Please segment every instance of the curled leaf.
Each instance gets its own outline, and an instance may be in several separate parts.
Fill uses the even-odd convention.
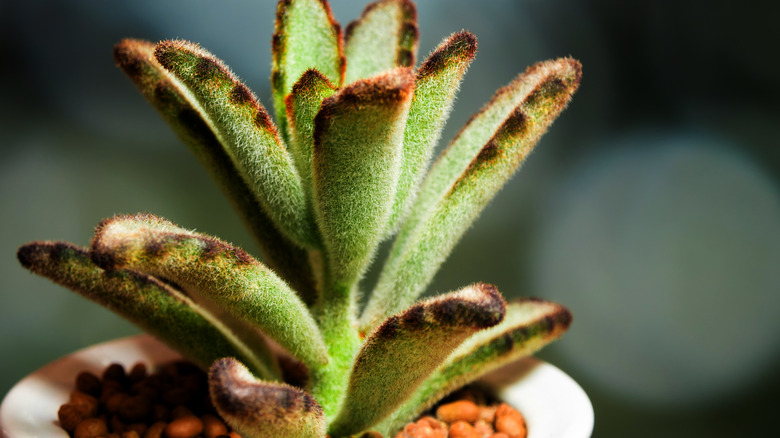
[[[508,363],[529,355],[558,338],[569,328],[572,320],[571,313],[565,308],[557,304],[533,298],[528,298],[510,301],[507,305],[505,318],[501,323],[477,333],[462,343],[447,359],[443,365],[426,379],[414,394],[410,397],[387,419],[377,428],[388,436],[432,406],[438,401],[455,390]]]
[[[241,363],[231,358],[225,358],[214,363],[209,373],[209,387],[212,401],[220,414],[241,436],[254,437],[299,438],[325,438],[325,420],[322,409],[313,397],[301,390],[285,384],[269,383],[255,379]]]
[[[182,229],[168,221],[151,215],[117,216],[99,224],[92,245],[92,259],[104,269],[129,269],[157,277],[175,284],[203,306],[261,330],[309,367],[327,364],[327,351],[318,328],[306,306],[282,280],[244,251],[217,239]]]
[[[299,176],[292,160],[267,112],[254,95],[222,62],[197,45],[184,41],[163,41],[156,46],[154,54],[158,62],[184,85],[196,103],[201,115],[226,149],[227,154],[243,178],[255,193],[266,214],[272,219],[279,230],[299,245],[305,247],[317,247],[319,242],[314,222],[306,203]]]
[[[90,258],[88,250],[71,244],[58,242],[33,242],[19,248],[17,256],[23,266],[33,272],[66,287],[122,316],[165,342],[205,369],[216,359],[228,356],[239,357],[257,373],[267,379],[279,379],[280,370],[267,345],[263,341],[247,345],[229,328],[179,290],[153,277],[128,270],[115,270],[107,271],[95,265]]]
[[[417,389],[420,384],[466,339],[481,330],[499,324],[505,315],[505,302],[494,285],[476,284],[455,292],[430,299],[419,303],[399,314],[389,318],[367,337],[355,361],[344,403],[338,417],[331,423],[330,432],[336,436],[347,436],[361,431],[375,424],[388,415]]]
[[[145,41],[126,39],[114,46],[114,57],[117,64],[130,78],[144,96],[155,108],[206,169],[234,206],[260,246],[265,263],[291,284],[307,303],[313,303],[316,297],[314,278],[309,265],[306,251],[295,245],[279,232],[250,187],[238,171],[227,152],[227,145],[223,144],[207,121],[206,116],[198,109],[198,105],[183,83],[163,68],[154,57],[155,44]]]
[[[491,101],[477,114],[435,164],[423,184],[410,216],[397,237],[361,321],[364,330],[370,330],[387,315],[413,302],[431,281],[435,273],[463,234],[497,192],[520,166],[548,127],[564,108],[579,85],[581,75],[580,62],[566,58],[538,64],[530,68],[509,85],[498,91]]]

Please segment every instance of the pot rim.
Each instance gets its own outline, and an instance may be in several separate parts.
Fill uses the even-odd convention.
[[[0,438],[37,437],[68,438],[67,433],[58,426],[57,411],[68,399],[78,372],[87,371],[99,374],[112,363],[119,363],[128,368],[139,362],[145,363],[148,367],[173,360],[181,359],[181,355],[148,334],[140,334],[98,344],[80,350],[49,363],[21,380],[7,393],[0,405]],[[591,436],[594,422],[593,408],[584,390],[570,377],[553,365],[532,357],[527,357],[491,373],[480,381],[496,391],[498,396],[522,412],[528,424],[529,438],[557,437],[576,438],[586,438]]]

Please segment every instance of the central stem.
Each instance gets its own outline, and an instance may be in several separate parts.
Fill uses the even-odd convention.
[[[321,293],[317,304],[313,310],[328,350],[329,362],[325,367],[311,371],[311,393],[323,407],[327,419],[335,418],[341,405],[347,386],[352,363],[360,345],[360,340],[357,325],[354,299],[356,292],[357,282],[341,282],[332,277],[327,258],[321,256],[311,258],[314,270],[320,279]]]

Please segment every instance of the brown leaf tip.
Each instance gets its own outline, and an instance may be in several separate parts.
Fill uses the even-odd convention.
[[[81,247],[65,242],[50,242],[32,242],[21,246],[17,251],[17,258],[23,267],[35,273],[40,273],[45,270],[47,265],[60,262],[75,255],[79,255],[86,257],[87,251]]]
[[[483,283],[478,283],[457,292],[433,299],[430,306],[432,313],[438,321],[449,322],[456,324],[465,324],[480,328],[485,328],[493,326],[501,322],[506,314],[506,303],[496,286]]]
[[[392,316],[385,320],[377,329],[374,337],[388,339],[395,337],[396,333],[401,330],[419,330],[431,325],[464,326],[479,328],[491,327],[501,322],[506,314],[506,302],[495,286],[482,283],[478,283],[471,286],[449,294],[420,302],[409,308],[400,314]]]
[[[300,420],[302,415],[312,415],[319,418],[323,415],[323,410],[313,397],[304,391],[285,384],[267,383],[255,379],[244,365],[232,358],[224,358],[215,362],[212,366],[209,373],[209,386],[212,400],[222,415],[228,418],[235,418],[243,422],[249,422],[253,419],[269,422],[278,422],[293,423]]]
[[[324,100],[320,113],[329,114],[335,107],[346,104],[352,106],[382,106],[402,101],[410,97],[414,87],[414,75],[411,69],[406,67],[398,67],[374,77],[353,82],[336,94]]]
[[[424,77],[445,68],[453,63],[457,63],[464,70],[474,58],[478,48],[476,36],[470,32],[463,30],[452,35],[440,44],[428,57],[423,63],[418,70],[418,78]]]
[[[294,95],[302,93],[312,89],[321,87],[323,84],[332,89],[336,89],[336,86],[323,74],[315,68],[310,68],[304,72],[292,88],[291,94]]]
[[[143,73],[143,63],[148,62],[154,59],[152,55],[154,48],[154,43],[142,40],[128,39],[124,39],[113,46],[113,57],[116,65],[126,73],[134,81]]]
[[[543,106],[548,114],[555,114],[563,109],[568,103],[574,93],[578,89],[582,76],[582,67],[580,62],[571,58],[561,58],[554,60],[537,63],[526,70],[523,77],[538,77],[536,86],[528,95],[525,100],[525,106]]]

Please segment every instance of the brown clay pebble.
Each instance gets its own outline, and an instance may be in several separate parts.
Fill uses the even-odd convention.
[[[166,438],[193,438],[203,432],[204,426],[202,421],[198,418],[192,415],[178,418],[167,425],[164,432]]]
[[[221,435],[226,435],[228,432],[227,426],[225,424],[222,420],[215,416],[210,414],[206,414],[201,417],[203,424],[203,433],[206,438],[215,438]]]
[[[74,438],[96,438],[108,434],[108,428],[105,421],[99,418],[90,418],[81,422],[76,428],[74,432]]]
[[[449,432],[449,437],[452,438],[481,438],[474,429],[468,422],[464,421],[457,421],[450,425]]]
[[[82,407],[68,403],[68,404],[61,405],[58,411],[58,419],[62,428],[69,432],[73,432],[80,423],[90,417],[89,416]]]
[[[103,374],[103,381],[110,380],[116,381],[121,383],[125,381],[126,377],[126,373],[124,368],[121,364],[115,363],[107,367]]]
[[[436,412],[436,416],[438,419],[447,423],[453,423],[457,421],[465,421],[471,423],[475,422],[479,417],[480,413],[479,409],[474,402],[465,400],[460,400],[451,403],[445,404],[439,407]]]
[[[167,425],[167,423],[159,421],[151,425],[146,431],[143,436],[143,438],[162,438],[165,429]]]
[[[85,371],[78,374],[76,380],[76,389],[81,392],[97,397],[101,394],[101,383],[99,378],[95,374]]]
[[[132,367],[130,372],[128,378],[130,382],[135,383],[143,380],[147,375],[147,370],[145,364],[139,362]]]
[[[492,435],[491,434],[489,438],[511,438],[506,433],[500,432]]]
[[[434,430],[447,430],[447,425],[431,416],[425,416],[417,421],[417,424],[421,426],[426,425],[430,426]]]
[[[82,408],[89,417],[95,416],[97,414],[99,405],[98,400],[94,397],[85,393],[78,391],[73,391],[70,396],[70,402],[68,403],[78,406]]]
[[[518,411],[506,404],[500,404],[496,411],[495,427],[497,432],[502,432],[507,434],[511,438],[525,438],[527,434],[525,422],[522,416]]]
[[[478,436],[483,437],[490,437],[495,431],[491,423],[480,419],[474,425],[474,429],[478,435]]]
[[[134,430],[128,430],[130,431],[123,432],[120,436],[120,438],[140,438],[140,435]]]

